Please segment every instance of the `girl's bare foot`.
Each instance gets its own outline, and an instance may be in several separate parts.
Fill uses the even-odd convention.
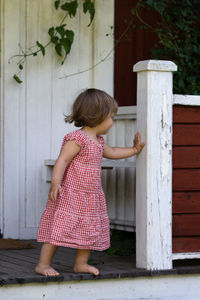
[[[76,273],[89,273],[97,276],[98,274],[99,276],[99,270],[96,268],[90,265],[86,264],[75,264],[73,270]]]
[[[35,269],[35,272],[38,274],[48,276],[56,276],[60,275],[57,271],[50,266],[48,265],[42,265],[38,264]]]

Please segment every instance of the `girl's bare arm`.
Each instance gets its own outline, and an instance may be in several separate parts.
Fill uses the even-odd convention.
[[[145,145],[145,143],[141,143],[141,136],[139,132],[135,135],[134,143],[133,147],[110,147],[109,145],[105,144],[104,148],[103,157],[110,159],[118,159],[127,158],[139,153],[143,148]]]
[[[66,143],[61,150],[61,151],[53,169],[51,183],[50,191],[49,192],[49,196],[50,200],[55,201],[57,197],[58,191],[61,195],[61,181],[63,177],[65,170],[67,166],[73,158],[77,155],[81,148],[74,140],[70,141],[67,141]]]

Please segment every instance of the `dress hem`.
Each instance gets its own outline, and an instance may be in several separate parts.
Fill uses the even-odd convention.
[[[65,243],[53,240],[48,241],[50,240],[37,239],[37,242],[47,243],[57,246],[70,247],[68,248],[83,249],[94,250],[101,251],[108,250],[106,249],[110,248],[110,244],[107,244],[109,245],[102,248],[97,247],[93,246],[83,245],[79,245],[71,243]]]

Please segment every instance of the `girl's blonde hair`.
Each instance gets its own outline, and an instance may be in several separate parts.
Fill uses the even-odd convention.
[[[109,95],[105,92],[97,89],[92,88],[84,91],[77,97],[73,105],[72,111],[72,115],[65,116],[65,122],[70,123],[74,122],[74,125],[77,127],[87,126],[92,127],[96,126],[106,119],[110,115],[117,112],[118,106],[116,100]]]

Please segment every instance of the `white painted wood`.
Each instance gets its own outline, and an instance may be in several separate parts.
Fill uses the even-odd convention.
[[[136,163],[131,161],[130,163],[130,161],[114,160],[103,159],[102,162],[102,168],[112,168],[117,167],[122,168],[126,167],[127,168],[134,168],[136,167]],[[49,167],[53,167],[55,165],[55,161],[57,160],[45,160],[45,165]]]
[[[0,293],[0,298],[3,300],[33,300],[37,299],[54,300],[60,299],[61,300],[120,300],[198,300],[200,293],[200,274],[191,274],[189,275],[172,275],[144,277],[109,279],[72,281],[48,283],[22,284],[11,285],[5,286],[1,286]]]
[[[135,202],[136,188],[136,167],[134,169],[130,168],[125,168],[125,204],[124,202],[125,208],[125,220],[129,222],[131,222],[135,224]],[[134,133],[136,133],[136,122],[131,121],[133,120],[127,119],[129,120],[125,120],[125,146],[132,146],[133,144]],[[136,166],[136,155],[132,157],[125,160],[126,165],[128,163],[130,167],[132,165]],[[132,231],[135,231],[135,226],[134,226]]]
[[[135,166],[135,157],[130,158],[122,160],[115,161],[109,160],[107,166],[103,159],[103,168],[110,166],[114,169],[106,171],[107,175],[106,190],[105,190],[110,221],[110,228],[115,229],[130,231],[135,231],[135,187],[136,169],[132,166]],[[109,131],[107,135],[107,143],[112,146],[124,146],[129,147],[133,145],[133,138],[136,131],[136,107],[120,107],[116,116],[114,125]],[[115,163],[116,168],[113,168]]]
[[[4,70],[2,62],[3,62],[3,55],[4,53],[2,52],[4,41],[3,28],[4,22],[4,2],[0,0],[0,47],[1,51],[0,64],[0,111],[0,229],[2,233],[3,225],[3,197],[4,177],[4,147],[3,143],[4,139],[4,95],[3,86]]]
[[[140,61],[134,65],[134,72],[151,71],[151,72],[153,71],[162,72],[162,71],[166,72],[170,72],[177,71],[177,66],[172,61],[162,60],[143,60],[145,61]]]
[[[200,96],[194,95],[184,95],[174,94],[173,97],[173,104],[185,105],[189,105],[200,106]]]
[[[117,168],[116,173],[116,193],[117,191],[116,198],[116,219],[121,221],[124,220],[125,213],[124,209],[125,209],[125,184],[125,169],[119,168]],[[121,147],[125,147],[125,137],[124,139],[125,133],[125,125],[123,121],[124,120],[118,120],[118,122],[116,122],[116,133],[117,131],[116,138],[116,146]],[[126,159],[121,159],[122,162],[126,161],[124,160]]]
[[[64,79],[59,79],[66,74],[78,72],[95,64],[97,59],[113,47],[113,39],[106,36],[109,26],[113,25],[113,16],[114,0],[98,2],[97,17],[92,27],[88,28],[89,14],[85,15],[82,11],[82,5],[75,19],[67,18],[66,22],[75,32],[75,38],[72,50],[65,64],[61,67],[59,58],[52,47],[47,48],[45,57],[40,56],[29,59],[22,75],[24,83],[20,86],[12,80],[12,76],[16,71],[16,60],[9,65],[8,58],[19,52],[18,43],[20,42],[23,48],[29,48],[38,40],[44,44],[49,40],[47,31],[50,26],[59,24],[63,17],[63,12],[56,11],[54,7],[54,1],[44,0],[45,1],[18,0],[8,1],[2,0],[1,2],[4,7],[2,13],[3,17],[2,32],[3,41],[1,54],[2,60],[2,96],[1,103],[4,108],[4,123],[1,115],[1,142],[4,136],[4,147],[0,154],[5,164],[1,164],[1,172],[3,172],[4,181],[0,190],[4,203],[0,203],[5,225],[3,229],[4,237],[23,238],[35,238],[40,217],[42,212],[45,207],[50,184],[46,182],[46,168],[43,161],[48,158],[54,159],[58,156],[63,137],[66,133],[73,130],[73,126],[64,124],[64,113],[69,113],[74,99],[83,88],[95,87],[100,88],[112,94],[113,90],[113,56],[111,55],[109,60],[102,63],[98,68],[82,74]]]
[[[136,165],[137,172],[136,181],[136,266],[148,269],[172,269],[172,97],[172,74],[177,68],[174,63],[166,61],[150,61],[138,62],[134,67],[134,71],[137,71],[137,128],[141,133],[142,139],[146,142],[146,146],[141,153],[137,156]]]
[[[186,253],[174,253],[172,254],[172,258],[173,260],[182,259],[199,259],[200,257],[200,252],[188,252]]]
[[[114,84],[113,86],[114,76],[113,68],[114,64],[114,40],[112,36],[106,36],[107,33],[110,33],[110,26],[113,26],[114,22],[114,0],[103,0],[95,2],[95,13],[96,11],[94,22],[94,32],[93,49],[94,61],[97,66],[93,70],[93,87],[96,88],[106,90],[110,95],[114,95]],[[103,63],[98,64],[101,60],[104,60]]]
[[[2,61],[2,74],[4,77],[2,81],[2,90],[4,106],[4,132],[3,134],[4,138],[3,143],[4,141],[4,170],[3,197],[4,201],[3,206],[3,232],[5,236],[15,238],[19,237],[20,211],[20,188],[23,188],[24,184],[20,177],[20,167],[24,164],[20,160],[21,156],[20,152],[23,146],[21,144],[20,121],[20,109],[24,100],[23,96],[21,99],[24,87],[20,86],[11,79],[12,74],[16,73],[16,67],[12,64],[8,64],[8,58],[13,55],[13,52],[18,54],[18,49],[20,26],[20,1],[16,0],[14,1],[3,1],[4,9],[3,13],[4,17],[3,26],[4,30],[3,39],[4,42],[1,49]]]
[[[106,198],[107,206],[109,217],[110,219],[115,220],[116,218],[116,171],[113,167],[113,169],[109,170],[106,171],[107,175],[106,190]],[[106,137],[106,143],[112,146],[116,145],[116,123],[115,121],[112,127],[109,131],[108,135]]]
[[[121,119],[127,120],[128,119],[136,119],[137,115],[137,106],[121,106],[123,107],[118,107],[118,109],[117,113],[114,117],[114,120]]]

